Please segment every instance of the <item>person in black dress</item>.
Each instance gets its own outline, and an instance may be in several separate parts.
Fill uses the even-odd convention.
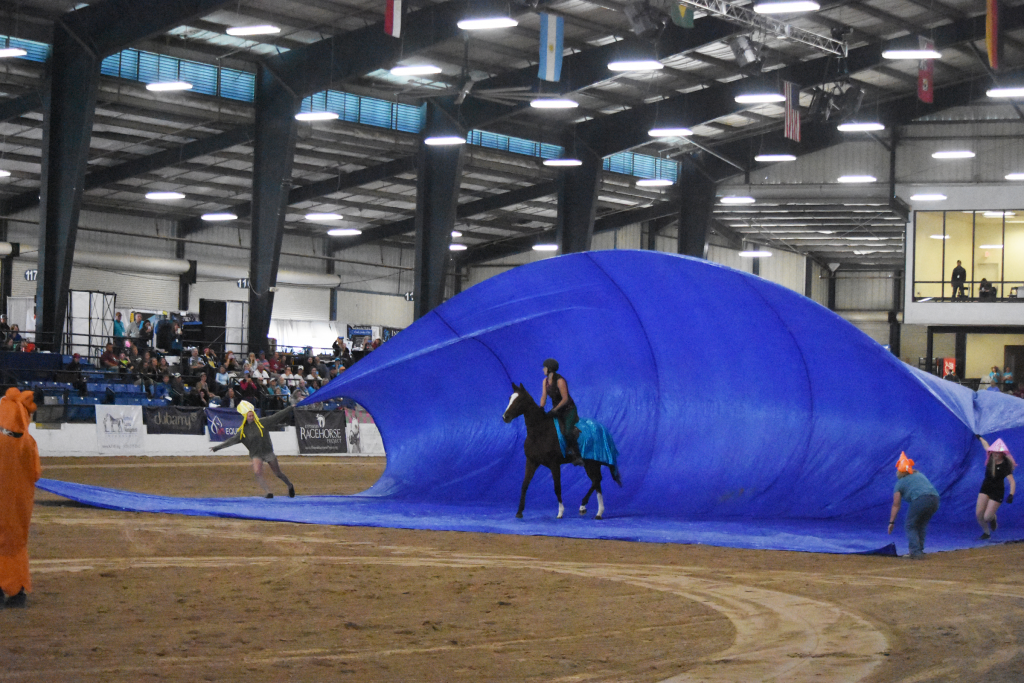
[[[575,426],[579,420],[576,406],[569,392],[566,380],[557,373],[559,365],[556,359],[550,358],[543,362],[545,377],[543,383],[539,404],[543,409],[548,398],[552,399],[553,408],[546,414],[557,419],[566,443],[566,461],[575,464],[582,464],[577,441],[578,431]]]
[[[256,416],[254,406],[247,401],[241,401],[235,409],[243,416],[243,422],[234,436],[211,448],[213,452],[241,443],[248,449],[256,480],[265,493],[265,498],[274,498],[273,494],[263,475],[263,463],[267,464],[278,478],[288,486],[288,496],[294,498],[296,489],[280,469],[271,439],[269,428],[289,418],[294,410],[290,407],[262,420]]]
[[[996,514],[1000,506],[1004,501],[1009,504],[1013,502],[1015,491],[1015,481],[1013,475],[1015,461],[1002,439],[998,439],[990,446],[983,437],[977,436],[987,453],[985,477],[977,500],[976,517],[982,529],[981,540],[988,539],[998,526]],[[1009,495],[1005,494],[1005,484],[1008,480],[1010,487]]]

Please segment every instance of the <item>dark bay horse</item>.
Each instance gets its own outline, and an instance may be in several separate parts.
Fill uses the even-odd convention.
[[[523,386],[512,384],[513,393],[503,416],[504,423],[509,423],[521,414],[524,418],[527,432],[524,447],[526,466],[516,518],[522,518],[527,490],[538,467],[544,466],[550,469],[553,478],[555,494],[558,500],[558,518],[562,518],[564,513],[561,491],[560,466],[567,463],[562,456],[553,418],[547,417],[544,409],[539,406]],[[585,514],[587,501],[596,490],[598,501],[598,510],[595,519],[603,519],[604,505],[601,483],[602,478],[601,467],[607,464],[587,458],[588,453],[582,453],[584,469],[591,482],[591,487],[582,500],[579,511],[581,515]],[[614,479],[621,486],[617,470],[610,467]]]

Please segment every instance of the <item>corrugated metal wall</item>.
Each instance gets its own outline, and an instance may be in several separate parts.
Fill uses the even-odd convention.
[[[893,279],[890,272],[858,272],[844,273],[840,271],[837,275],[836,290],[836,310],[891,310],[893,305]]]
[[[828,269],[812,262],[811,299],[823,306],[828,306]]]
[[[841,144],[829,149],[801,156],[794,162],[773,164],[765,168],[752,171],[750,175],[750,184],[755,185],[835,183],[839,176],[848,174],[873,175],[880,180],[888,179],[889,155],[883,146],[872,140],[864,139]],[[743,186],[747,185],[743,177],[739,176],[723,183],[722,187]]]
[[[803,295],[805,287],[805,270],[806,256],[779,250],[771,250],[774,256],[760,259],[759,268],[760,277],[783,286]]]
[[[753,260],[749,258],[744,258],[739,256],[739,252],[735,250],[713,245],[709,245],[708,250],[708,260],[712,262],[728,266],[735,269],[750,273],[752,272]]]

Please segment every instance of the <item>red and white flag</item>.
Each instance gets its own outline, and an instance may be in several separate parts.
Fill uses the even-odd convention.
[[[934,60],[929,59],[919,61],[918,85],[917,92],[919,100],[922,102],[931,104],[934,100],[933,92],[934,86]],[[921,49],[934,49],[934,42],[923,37],[919,37],[919,45]]]
[[[402,26],[402,0],[387,0],[387,4],[385,18],[385,32],[396,38],[400,38]]]
[[[784,136],[799,143],[801,138],[800,115],[799,104],[800,89],[797,84],[788,81],[784,81],[785,111],[785,117]]]

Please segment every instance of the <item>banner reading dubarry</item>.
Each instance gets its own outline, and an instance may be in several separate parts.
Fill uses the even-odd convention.
[[[296,410],[294,414],[300,454],[312,454],[343,453],[347,452],[347,439],[345,415],[344,410],[328,411]]]
[[[115,405],[96,405],[96,416],[97,444],[100,451],[123,452],[141,452],[143,448],[143,423],[141,406]]]
[[[242,421],[242,417],[235,409],[229,408],[206,408],[205,410],[210,441],[215,441],[219,442],[224,441],[234,436]]]
[[[145,415],[148,434],[165,434],[204,435],[207,421],[204,410],[200,408],[181,408],[172,406],[164,407],[146,407]]]

